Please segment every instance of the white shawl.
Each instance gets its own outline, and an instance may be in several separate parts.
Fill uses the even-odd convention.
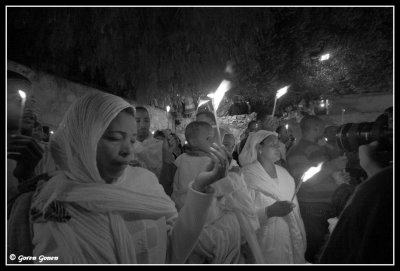
[[[300,264],[305,263],[304,255],[306,248],[306,238],[303,221],[300,215],[297,199],[295,198],[293,202],[297,205],[286,217],[275,217],[264,219],[260,219],[261,228],[258,233],[259,242],[264,252],[264,257],[267,263],[291,263]],[[277,175],[277,181],[273,179],[266,173],[264,169],[258,161],[244,167],[243,170],[244,177],[250,191],[253,191],[252,195],[254,198],[257,209],[264,213],[265,207],[272,205],[275,201],[290,201],[295,189],[295,184],[293,179],[285,169],[275,164]]]
[[[107,93],[96,93],[82,97],[70,107],[51,142],[51,153],[57,165],[63,172],[50,180],[38,189],[32,203],[32,213],[36,215],[34,227],[34,255],[38,255],[44,252],[57,256],[61,259],[57,263],[137,263],[146,249],[155,243],[162,244],[158,248],[160,255],[159,261],[165,260],[166,240],[158,240],[166,237],[165,220],[176,217],[177,213],[172,202],[164,192],[154,175],[149,175],[148,171],[143,169],[133,169],[129,167],[116,183],[106,184],[100,176],[96,163],[97,143],[112,120],[124,109],[132,106],[121,98]],[[156,220],[147,226],[142,223],[132,223],[131,228],[124,218],[124,214],[133,214],[136,218]],[[55,222],[44,215],[53,209],[53,213],[63,214],[72,218],[62,222]],[[147,240],[141,232],[146,231],[154,231],[155,241]],[[145,242],[140,249],[136,246],[141,243]],[[59,203],[54,211],[54,203]],[[152,261],[152,259],[144,259],[140,261]]]

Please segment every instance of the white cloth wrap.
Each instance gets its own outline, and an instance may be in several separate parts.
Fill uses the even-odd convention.
[[[271,205],[277,201],[290,201],[295,189],[294,180],[286,170],[282,167],[275,165],[277,173],[277,180],[270,177],[258,161],[246,166],[243,169],[244,178],[251,193],[256,206],[256,211],[259,215],[260,225],[260,229],[258,232],[258,239],[264,254],[264,258],[268,264],[291,264],[289,263],[301,264],[305,263],[304,255],[306,248],[306,238],[304,226],[300,213],[296,197],[293,202],[296,206],[289,214],[283,217],[271,217],[269,218],[265,216],[265,208]]]
[[[239,160],[240,164],[242,167],[257,161],[257,154],[256,145],[260,143],[269,136],[273,135],[278,137],[277,133],[264,130],[258,130],[260,131],[250,133],[242,150],[240,154],[239,155]]]

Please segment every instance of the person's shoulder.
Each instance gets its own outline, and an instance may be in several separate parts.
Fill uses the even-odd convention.
[[[394,181],[393,176],[393,166],[390,166],[383,169],[374,175],[369,178],[361,184],[360,185],[358,191],[362,191],[360,193],[364,191],[368,191],[375,192],[373,191],[392,189],[393,181]]]

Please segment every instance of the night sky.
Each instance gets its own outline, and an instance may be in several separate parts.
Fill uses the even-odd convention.
[[[226,96],[231,99],[236,95],[240,95],[254,106],[272,99],[277,89],[290,84],[291,94],[285,97],[285,103],[294,103],[303,98],[314,99],[322,95],[329,97],[337,95],[373,92],[393,92],[393,7],[387,7],[125,7],[121,8],[77,7],[50,8],[42,7],[7,7],[7,58],[27,66],[128,98],[150,103],[155,97],[161,103],[174,103],[183,96],[191,96],[196,100],[214,90],[222,79],[227,77],[234,82],[234,87]],[[330,54],[330,60],[321,62],[318,57],[326,53]],[[233,75],[223,72],[228,64],[233,66]]]

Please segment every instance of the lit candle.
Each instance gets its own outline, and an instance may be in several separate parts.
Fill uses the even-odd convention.
[[[274,105],[273,109],[272,116],[274,116],[276,107],[277,100],[281,97],[287,93],[287,89],[290,87],[288,86],[285,87],[278,90],[275,96]]]
[[[19,130],[21,130],[22,126],[23,115],[24,109],[26,98],[26,93],[24,91],[20,90],[18,90],[18,92],[21,98],[21,106],[20,111],[19,126]]]
[[[169,130],[169,118],[168,114],[170,110],[170,106],[168,104],[166,107],[167,116],[168,128]]]
[[[323,162],[320,162],[317,167],[312,167],[307,170],[302,176],[299,184],[298,185],[292,198],[291,201],[293,201],[295,196],[299,190],[301,186],[302,183],[307,181],[320,171],[322,167]]]
[[[216,124],[218,139],[218,143],[221,147],[222,145],[221,137],[220,133],[217,116],[216,112],[220,103],[221,102],[224,95],[231,87],[231,82],[226,80],[223,80],[220,84],[215,93],[211,93],[207,95],[208,97],[212,98],[213,108],[214,115],[216,120]]]

